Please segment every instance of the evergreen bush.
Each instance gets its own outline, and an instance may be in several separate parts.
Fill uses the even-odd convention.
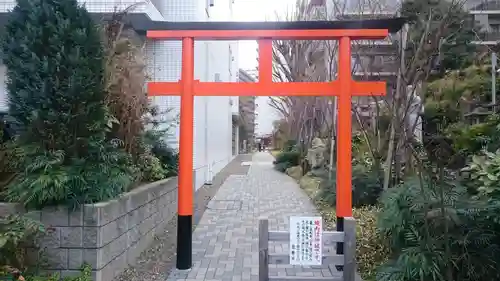
[[[358,164],[353,166],[352,173],[352,203],[354,207],[370,206],[376,204],[383,190],[383,182],[378,173]],[[333,174],[331,178],[324,177],[321,182],[317,200],[320,200],[332,206],[336,206],[336,170],[332,170]]]
[[[129,157],[118,148],[120,144],[117,140],[109,142],[106,137],[116,119],[111,116],[105,102],[103,48],[99,30],[84,7],[78,6],[77,0],[20,0],[10,14],[3,42],[4,63],[7,68],[7,81],[9,113],[15,120],[19,128],[18,144],[24,160],[17,179],[10,184],[7,191],[8,200],[24,203],[28,207],[39,207],[63,204],[73,206],[83,203],[91,203],[110,199],[115,197],[127,189],[132,182]]]
[[[153,157],[157,158],[161,164],[161,166],[164,171],[164,176],[169,177],[178,175],[179,157],[179,152],[170,146],[167,141],[168,137],[172,137],[175,129],[179,124],[179,115],[170,108],[161,111],[158,106],[150,104],[148,111],[147,126],[149,129],[144,131],[142,138],[142,142],[147,146],[150,147],[149,151]]]
[[[444,180],[437,182],[424,178],[408,178],[404,183],[385,191],[381,197],[381,210],[377,219],[379,229],[389,245],[392,255],[388,262],[381,267],[376,279],[380,281],[455,280],[463,281],[482,280],[497,280],[500,276],[498,264],[500,257],[500,250],[498,241],[499,233],[499,225],[491,215],[498,217],[498,205],[469,194],[467,188],[451,180]]]
[[[295,166],[299,164],[300,156],[299,152],[291,151],[289,152],[282,152],[277,155],[275,160],[274,163],[276,164],[281,163],[288,162],[292,165],[290,166]]]
[[[287,152],[280,152],[280,153],[276,155],[276,159],[273,163],[276,170],[284,173],[288,168],[299,165],[300,157],[300,153],[295,151],[289,151]]]

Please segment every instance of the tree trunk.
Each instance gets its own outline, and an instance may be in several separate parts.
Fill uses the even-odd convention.
[[[384,175],[384,181],[383,188],[388,190],[392,176],[392,164],[395,154],[397,146],[397,142],[398,138],[396,130],[401,130],[401,125],[399,121],[400,115],[400,109],[402,90],[402,86],[403,72],[406,66],[404,57],[406,46],[406,37],[408,28],[408,24],[405,24],[401,32],[399,48],[400,48],[400,67],[398,73],[396,91],[394,99],[395,99],[393,109],[393,116],[390,128],[389,146],[388,148],[385,168]]]

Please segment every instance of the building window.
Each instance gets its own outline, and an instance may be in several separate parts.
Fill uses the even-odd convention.
[[[500,33],[500,25],[498,24],[490,24],[491,28],[491,31],[494,33]]]
[[[326,1],[324,0],[311,0],[310,3],[311,6],[324,6]]]

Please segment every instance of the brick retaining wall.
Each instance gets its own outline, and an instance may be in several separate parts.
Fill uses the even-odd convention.
[[[37,258],[40,250],[31,250],[29,255],[32,262],[39,260],[47,263],[47,271],[52,272],[60,272],[62,277],[78,274],[82,263],[89,263],[92,267],[95,281],[111,281],[130,265],[134,264],[137,257],[147,248],[154,238],[155,234],[161,232],[176,213],[177,203],[177,178],[170,178],[136,188],[117,199],[106,202],[85,205],[79,210],[70,212],[65,208],[47,208],[41,211],[31,212],[27,215],[41,221],[47,229],[46,234],[37,243],[42,251],[41,259]],[[8,214],[23,212],[18,204],[0,203],[0,216]]]

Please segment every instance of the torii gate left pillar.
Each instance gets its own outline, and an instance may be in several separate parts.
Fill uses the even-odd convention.
[[[193,130],[194,96],[338,96],[338,116],[336,209],[339,226],[343,227],[343,217],[352,217],[351,158],[352,154],[351,143],[352,118],[351,111],[351,96],[384,95],[386,91],[386,82],[367,82],[353,81],[351,74],[351,40],[361,39],[365,40],[382,39],[388,36],[388,29],[248,29],[237,30],[233,29],[225,30],[207,30],[206,26],[199,29],[183,30],[148,30],[147,38],[159,40],[182,40],[182,69],[181,80],[177,82],[148,82],[148,91],[150,96],[181,95],[180,130],[180,158],[179,163],[177,247],[177,269],[189,269],[192,265],[192,225],[193,203],[193,181],[192,177],[193,161]],[[280,83],[272,81],[273,73],[273,62],[272,39],[279,40],[339,40],[339,58],[338,79],[330,82],[294,82]],[[238,82],[201,82],[194,79],[194,39],[199,40],[259,40],[259,81],[255,83]]]

